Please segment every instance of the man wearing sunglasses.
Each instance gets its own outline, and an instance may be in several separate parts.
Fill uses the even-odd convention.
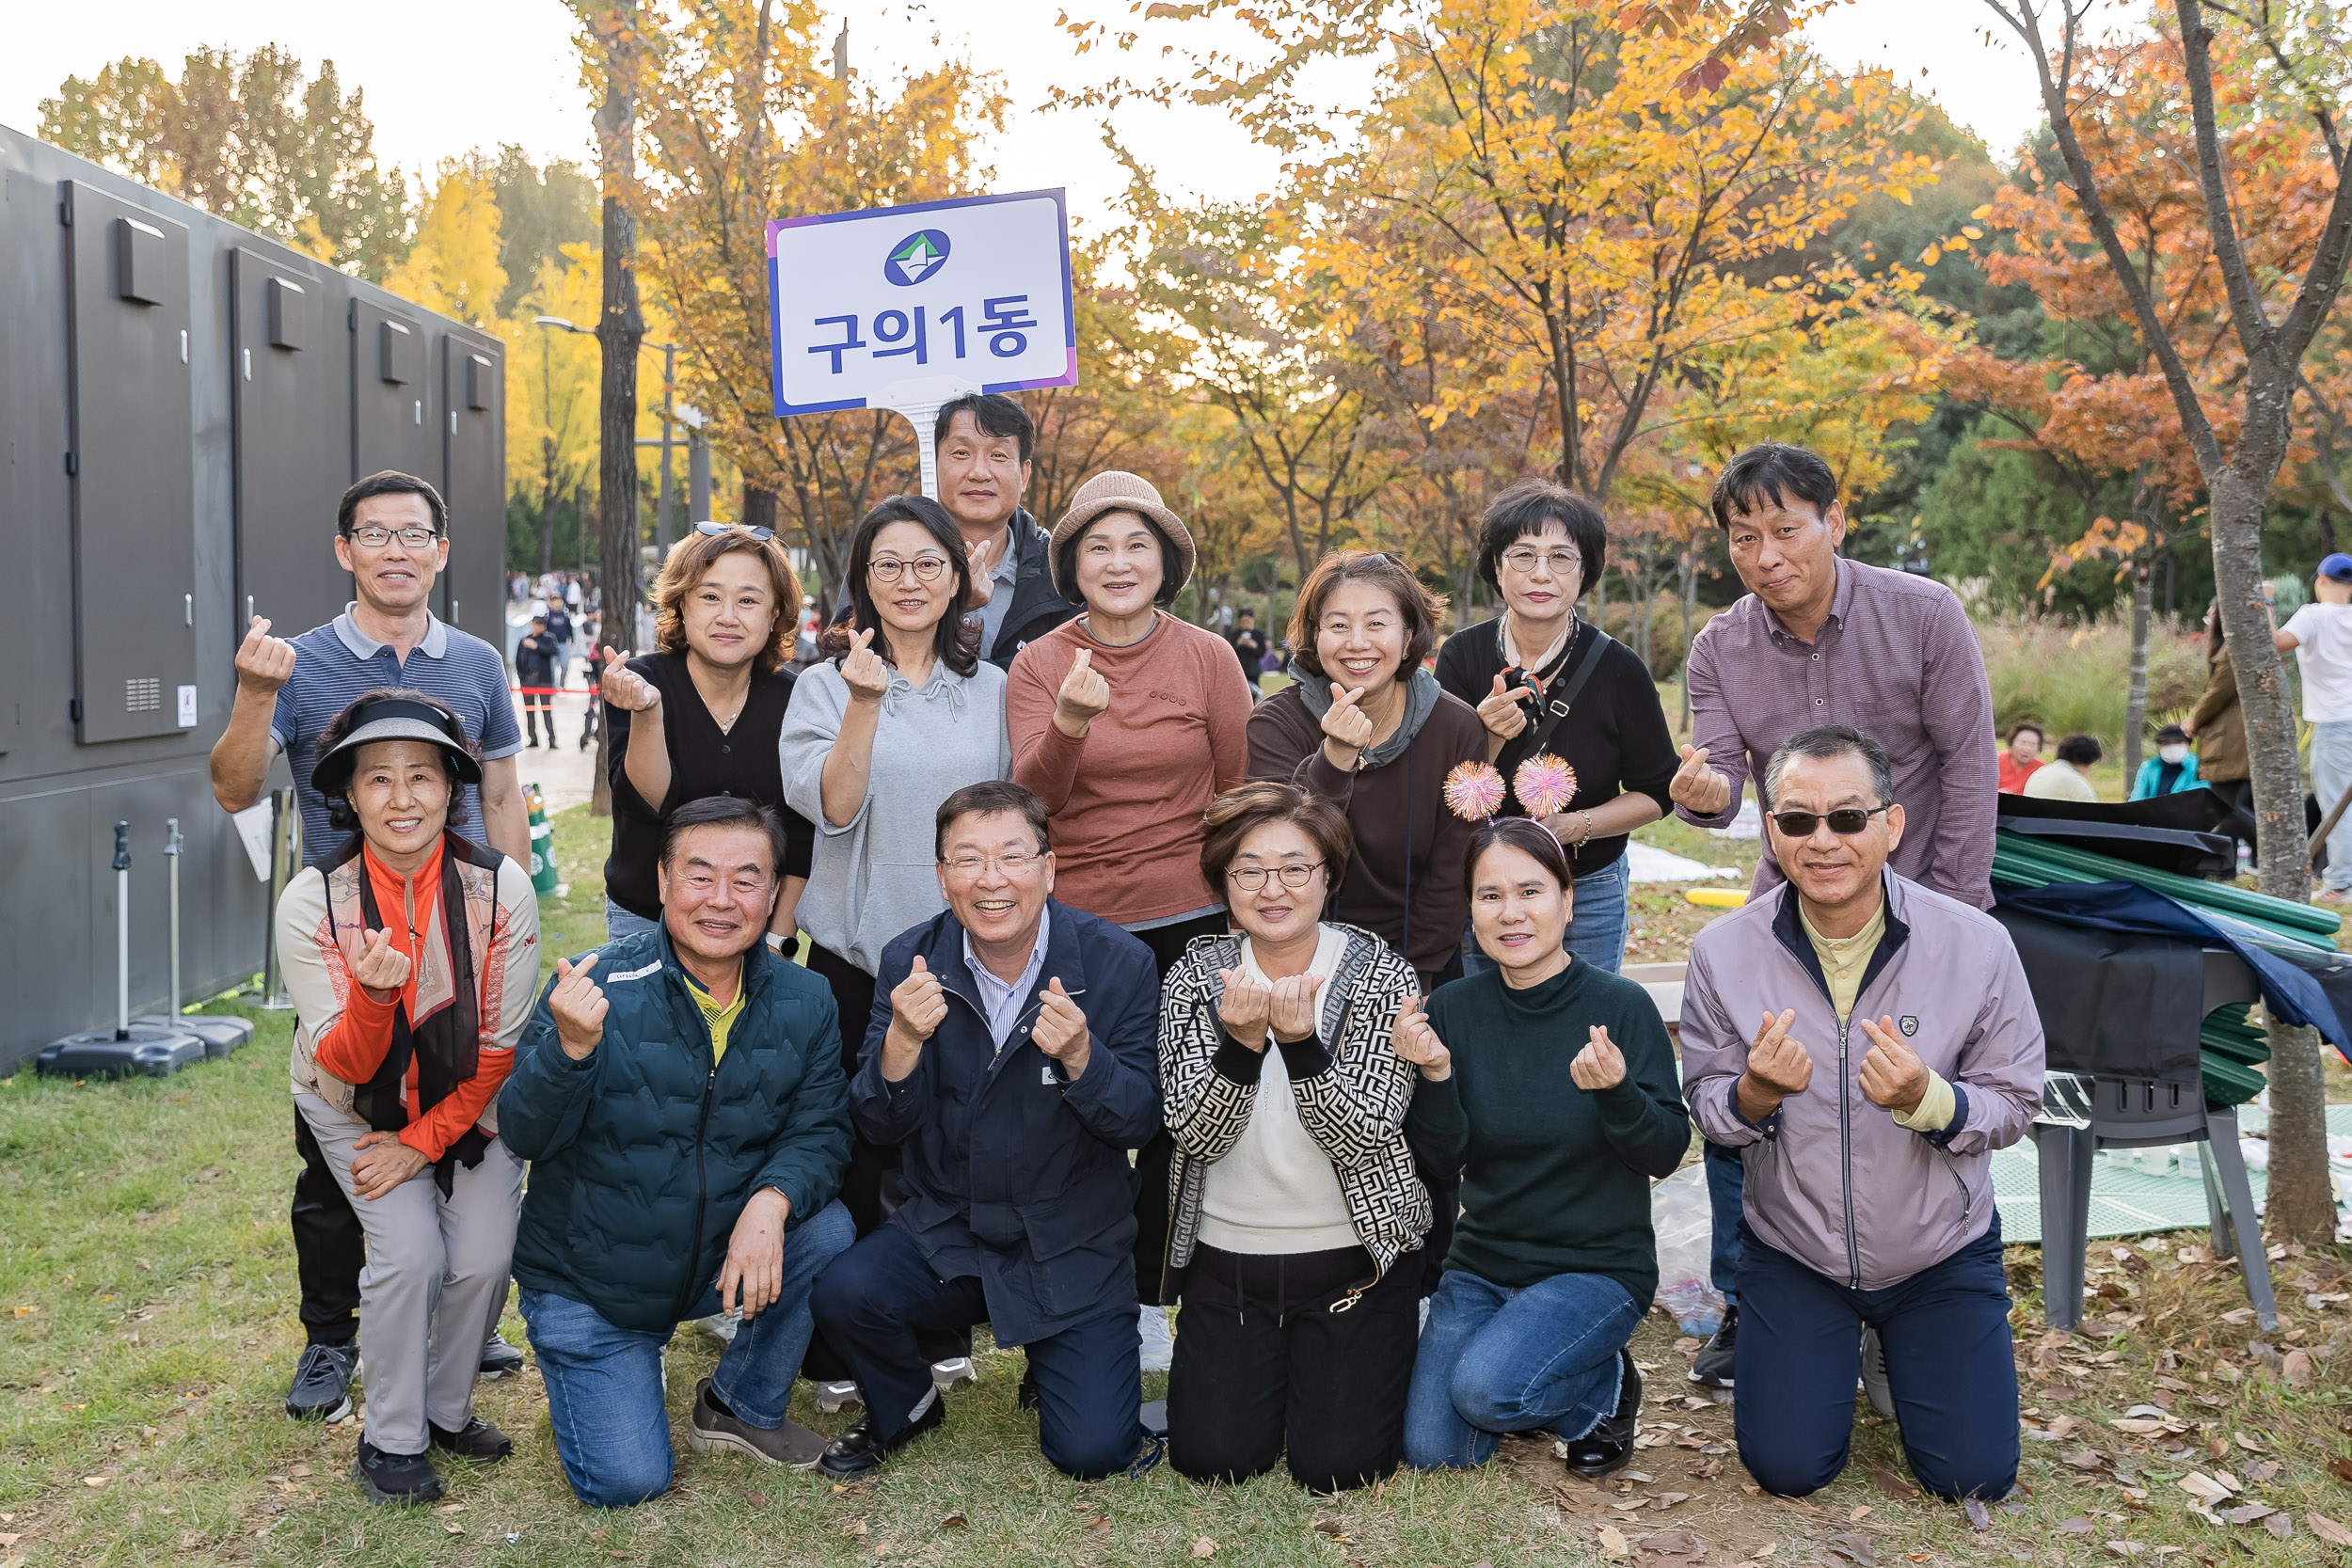
[[[1799,1497],[1826,1485],[1847,1464],[1861,1328],[1873,1327],[1883,1349],[1886,1388],[1915,1477],[1945,1498],[1999,1499],[2014,1485],[2019,1454],[2017,1389],[1990,1155],[2020,1138],[2039,1109],[2045,1047],[2039,1017],[2009,933],[1986,913],[1888,869],[1908,828],[1886,750],[1853,728],[1827,725],[1792,736],[1772,753],[1761,779],[1772,846],[1788,879],[1702,930],[1692,949],[1680,1025],[1687,1100],[1706,1137],[1739,1152],[1747,1164],[1737,1288],[1746,1323],[1736,1343],[1736,1433],[1742,1463],[1768,1492]]]
[[[1998,777],[1992,706],[1981,654],[1965,612],[1950,590],[1924,577],[1874,567],[1838,555],[1848,527],[1834,471],[1820,456],[1802,447],[1768,442],[1739,452],[1718,479],[1710,504],[1747,594],[1693,639],[1685,669],[1692,732],[1667,790],[1678,816],[1700,827],[1724,827],[1737,815],[1744,784],[1792,735],[1825,724],[1846,724],[1874,736],[1893,758],[1893,786],[1908,816],[1892,852],[1895,870],[1925,886],[1980,909],[1989,908]],[[1740,1314],[1735,1288],[1740,1164],[1712,1143],[1705,1150],[1714,1228],[1712,1275],[1728,1307],[1723,1327],[1694,1361],[1690,1379],[1704,1386],[1728,1386]],[[1761,896],[1783,879],[1769,834],[1750,895]]]
[[[356,597],[336,619],[287,641],[269,636],[271,621],[256,614],[235,657],[236,691],[229,724],[209,756],[214,794],[225,811],[240,812],[261,800],[271,763],[281,751],[292,762],[307,866],[329,863],[348,835],[331,827],[325,800],[310,783],[312,753],[320,732],[355,699],[373,689],[407,687],[447,703],[483,752],[482,782],[467,785],[469,832],[527,869],[531,834],[514,759],[523,743],[501,653],[486,642],[440,621],[429,610],[433,586],[448,561],[447,511],[439,493],[423,479],[387,470],[356,482],[341,497],[333,548],[339,564],[351,574]],[[358,1221],[303,1119],[296,1116],[296,1146],[305,1164],[295,1185],[292,1218],[308,1343],[285,1403],[290,1418],[337,1420],[349,1413],[364,1239]],[[518,1372],[522,1355],[500,1338],[492,1323],[481,1367],[486,1376]]]

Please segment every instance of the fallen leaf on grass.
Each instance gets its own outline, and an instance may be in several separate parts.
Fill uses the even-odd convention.
[[[2265,1531],[2275,1538],[2282,1540],[2291,1539],[2294,1533],[2291,1516],[2283,1512],[2275,1512],[2263,1518],[2262,1523]]]
[[[1990,1513],[1981,1498],[1971,1497],[1963,1500],[1963,1510],[1973,1529],[1980,1532],[1991,1529]]]
[[[446,1523],[443,1527],[446,1533],[461,1537],[464,1533],[464,1526],[453,1521]]]
[[[2094,1528],[2093,1522],[2089,1517],[2077,1515],[2062,1521],[2055,1528],[2061,1533],[2077,1534],[2089,1534]]]
[[[1109,1515],[1102,1514],[1088,1523],[1087,1528],[1091,1531],[1106,1531],[1111,1528],[1112,1522]],[[1334,1537],[1335,1540],[1344,1540],[1346,1537]]]
[[[1311,1528],[1334,1542],[1345,1542],[1350,1540],[1344,1521],[1335,1517],[1327,1517],[1315,1520]]]
[[[1653,1507],[1661,1511],[1670,1509],[1689,1500],[1690,1494],[1677,1492],[1669,1492],[1659,1495],[1653,1501]]]
[[[1639,1548],[1644,1556],[1697,1558],[1705,1556],[1707,1544],[1686,1529],[1669,1533],[1652,1536],[1642,1542]]]
[[[1858,1505],[1850,1511],[1848,1517],[1850,1522],[1857,1522],[1867,1516],[1873,1511],[1870,1505]]]
[[[1630,1556],[1630,1549],[1627,1539],[1622,1532],[1612,1527],[1603,1527],[1597,1531],[1597,1542],[1601,1555],[1605,1560],[1619,1560]]]
[[[20,1533],[0,1533],[0,1549],[12,1548],[22,1537]]]
[[[110,1478],[101,1475],[94,1475],[82,1478],[82,1484],[92,1489],[101,1488],[106,1485]]]
[[[1847,1559],[1861,1568],[1877,1568],[1877,1560],[1873,1544],[1867,1536],[1857,1533],[1840,1533],[1828,1536],[1822,1544],[1829,1552]]]
[[[2301,1388],[2310,1386],[2312,1380],[2312,1364],[2311,1354],[2306,1351],[2299,1349],[2288,1353],[2282,1359],[2281,1371],[2290,1386]]]
[[[2335,1520],[2316,1513],[2307,1513],[2304,1517],[2306,1527],[2322,1540],[2339,1545],[2352,1545],[2352,1530]],[[0,1538],[0,1545],[10,1544],[8,1539]]]
[[[2105,1464],[2104,1457],[2095,1450],[2086,1448],[2066,1451],[2059,1455],[2060,1462],[2076,1469],[2089,1471],[2100,1469]]]
[[[865,1538],[870,1534],[867,1520],[862,1517],[853,1521],[845,1528],[847,1532],[854,1537]]]
[[[1207,1559],[1213,1557],[1218,1549],[1217,1542],[1205,1536],[1194,1538],[1190,1545],[1189,1556],[1194,1559]]]
[[[2267,1504],[2254,1503],[2225,1511],[2218,1516],[2233,1525],[2245,1525],[2262,1518],[2277,1511]]]
[[[756,1491],[747,1491],[744,1496],[751,1507],[756,1511],[765,1509],[768,1505],[768,1499],[763,1492]]]
[[[2339,1456],[2327,1465],[2328,1472],[2341,1481],[2352,1485],[2352,1458]]]
[[[2233,1433],[2235,1443],[2242,1449],[2249,1452],[2260,1453],[2265,1451],[2260,1442],[2244,1432],[2240,1431]]]
[[[2280,1464],[2274,1461],[2263,1461],[2248,1465],[2247,1474],[2250,1481],[2257,1484],[2266,1483],[2278,1475],[2280,1467]]]
[[[2233,1489],[2200,1471],[2192,1471],[2178,1480],[2175,1484],[2181,1489],[2209,1504],[2226,1499],[2233,1495]]]
[[[968,1522],[966,1516],[960,1513],[949,1515],[942,1521],[940,1528],[944,1529],[954,1529],[967,1528]]]

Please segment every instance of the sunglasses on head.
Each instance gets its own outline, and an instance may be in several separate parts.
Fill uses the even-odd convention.
[[[771,541],[774,536],[773,531],[765,527],[739,524],[724,525],[710,521],[703,521],[693,524],[695,532],[707,536],[720,536],[732,531],[742,531],[756,542],[765,543]]]
[[[1892,809],[1890,804],[1874,808],[1841,808],[1823,814],[1800,811],[1788,811],[1771,814],[1777,831],[1785,837],[1802,839],[1810,837],[1821,822],[1826,821],[1834,834],[1851,836],[1864,832],[1871,817]]]

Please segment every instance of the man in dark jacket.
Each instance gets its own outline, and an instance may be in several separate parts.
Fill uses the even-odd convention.
[[[939,807],[935,854],[948,911],[899,936],[883,950],[873,1018],[850,1097],[859,1128],[870,1141],[902,1146],[904,1202],[882,1227],[859,1242],[819,1279],[813,1306],[827,1340],[853,1364],[868,1412],[826,1451],[818,1468],[841,1480],[870,1473],[894,1450],[942,1423],[945,1408],[915,1335],[990,1322],[999,1344],[1025,1346],[1037,1390],[1043,1457],[1069,1475],[1089,1481],[1157,1460],[1138,1422],[1139,1341],[1133,1265],[1135,1178],[1127,1154],[1159,1131],[1155,965],[1146,945],[1109,923],[1051,900],[1053,864],[1044,805],[1021,785],[996,781],[960,789]]]
[[[546,717],[548,747],[555,744],[552,700],[547,689],[554,686],[559,646],[549,632],[547,614],[534,614],[527,633],[517,643],[513,657],[517,684],[524,689],[523,703],[530,748],[539,747],[538,721],[542,714]]]
[[[784,830],[769,808],[733,797],[693,800],[672,814],[658,874],[664,924],[558,967],[525,1035],[498,1103],[500,1133],[532,1166],[513,1259],[523,1311],[544,1379],[558,1453],[576,1496],[592,1506],[630,1506],[667,1490],[674,1464],[663,1406],[662,1351],[678,1321],[739,1312],[744,1321],[711,1376],[697,1386],[688,1437],[696,1449],[731,1449],[805,1469],[824,1451],[824,1439],[787,1418],[788,1396],[811,1334],[810,1284],[854,1234],[836,1194],[851,1144],[834,1004],[825,983],[769,951],[762,940],[778,890]]]
[[[939,499],[955,521],[973,560],[973,597],[967,600],[966,619],[980,626],[982,657],[1008,670],[1019,648],[1073,617],[1079,607],[1057,592],[1049,570],[1047,535],[1020,503],[1030,476],[1035,427],[1019,402],[1003,394],[968,394],[942,405],[935,420]]]
[[[1256,628],[1253,610],[1245,607],[1237,611],[1235,626],[1229,641],[1234,649],[1253,698],[1259,693],[1263,662],[1267,649],[1266,636]]]

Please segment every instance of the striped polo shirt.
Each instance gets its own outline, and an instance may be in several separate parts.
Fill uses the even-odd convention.
[[[428,630],[404,666],[389,646],[372,640],[358,627],[349,606],[335,620],[293,639],[297,657],[293,673],[278,694],[271,736],[290,760],[303,821],[303,863],[317,866],[329,860],[347,835],[329,826],[325,801],[310,784],[317,738],[333,718],[358,697],[376,689],[405,687],[439,699],[455,712],[487,761],[516,755],[523,747],[501,656],[489,643],[428,615]],[[475,842],[487,845],[478,787],[466,788],[467,821],[461,832]]]

